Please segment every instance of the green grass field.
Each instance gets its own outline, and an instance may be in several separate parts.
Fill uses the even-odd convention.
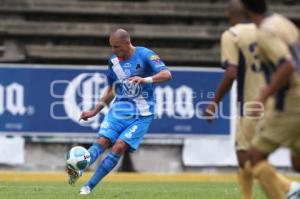
[[[236,176],[234,173],[225,173],[221,174],[211,173],[206,174],[196,173],[180,173],[172,174],[150,173],[130,173],[114,172],[109,175],[94,189],[93,193],[87,196],[80,196],[78,192],[83,183],[87,181],[93,173],[91,172],[85,172],[75,187],[68,185],[66,173],[62,172],[4,171],[0,172],[0,199],[67,199],[86,198],[109,199],[239,199],[240,197]],[[266,199],[257,184],[254,189],[254,199]]]
[[[78,191],[83,183],[78,183],[75,187],[70,186],[65,182],[2,182],[0,184],[0,198],[7,199],[67,199],[86,198],[109,199],[239,199],[239,192],[236,182],[104,182],[97,186],[91,195],[83,196],[78,195]],[[265,199],[262,193],[257,186],[255,189],[255,199]]]

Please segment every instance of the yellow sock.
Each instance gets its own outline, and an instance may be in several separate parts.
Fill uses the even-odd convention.
[[[238,177],[240,186],[241,198],[242,199],[251,199],[252,193],[253,180],[253,176],[252,176],[251,172],[247,171],[246,169],[240,168],[238,172]]]
[[[291,185],[291,180],[290,180],[286,177],[279,173],[277,173],[277,177],[279,181],[280,185],[285,193],[289,192]]]
[[[266,161],[263,161],[259,163],[253,168],[253,174],[258,180],[259,181],[262,188],[266,194],[268,198],[269,199],[284,199],[285,197],[284,191],[283,190],[281,186],[275,169]]]

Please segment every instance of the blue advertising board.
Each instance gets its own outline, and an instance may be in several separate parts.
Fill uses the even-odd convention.
[[[69,135],[81,133],[83,135],[97,132],[103,118],[108,109],[107,108],[93,118],[86,122],[78,122],[81,111],[91,109],[95,104],[103,92],[107,84],[106,73],[106,67],[94,66],[35,65],[15,64],[0,64],[0,133],[7,134],[23,134],[50,135],[60,134]],[[157,84],[155,92],[157,100],[156,113],[156,117],[149,130],[149,134],[154,135],[166,134],[171,136],[176,135],[228,135],[230,132],[230,96],[226,96],[219,109],[217,118],[213,124],[208,124],[203,116],[203,111],[207,105],[212,100],[215,91],[223,75],[222,70],[210,69],[205,69],[185,68],[182,67],[178,68],[171,68],[173,77],[172,81],[162,84]]]

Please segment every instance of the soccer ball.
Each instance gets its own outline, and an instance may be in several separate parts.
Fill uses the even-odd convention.
[[[91,159],[89,151],[83,147],[79,146],[76,146],[72,148],[71,149],[66,155],[66,159],[67,165],[72,167],[73,169],[78,170],[82,170],[88,167],[89,163],[90,163],[90,159]]]

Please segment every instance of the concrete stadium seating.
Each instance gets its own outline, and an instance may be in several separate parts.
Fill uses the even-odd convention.
[[[43,59],[47,58],[51,63],[51,60],[66,60],[71,59],[81,61],[79,60],[83,60],[87,61],[92,60],[96,61],[100,59],[106,60],[110,53],[110,48],[106,47],[77,46],[66,46],[58,45],[60,46],[46,45],[26,45],[27,56],[33,59]],[[196,63],[200,60],[207,62],[211,62],[215,61],[218,57],[218,52],[211,50],[203,50],[199,51],[198,49],[182,49],[160,48],[152,48],[156,52],[165,60],[171,60],[174,62],[185,64],[192,65]]]
[[[108,37],[111,30],[119,27],[127,29],[131,34],[135,45],[144,45],[153,49],[170,65],[213,66],[217,67],[219,62],[219,38],[221,34],[228,26],[226,16],[226,0],[205,0],[201,1],[191,0],[184,1],[174,0],[135,0],[131,1],[111,0],[0,0],[0,42],[9,41],[14,44],[15,48],[0,47],[4,53],[10,55],[8,61],[32,63],[97,64],[106,64],[107,57],[110,53],[108,42]],[[271,10],[282,13],[292,18],[296,23],[300,25],[300,5],[291,5],[299,3],[288,0],[283,1],[275,0]]]

